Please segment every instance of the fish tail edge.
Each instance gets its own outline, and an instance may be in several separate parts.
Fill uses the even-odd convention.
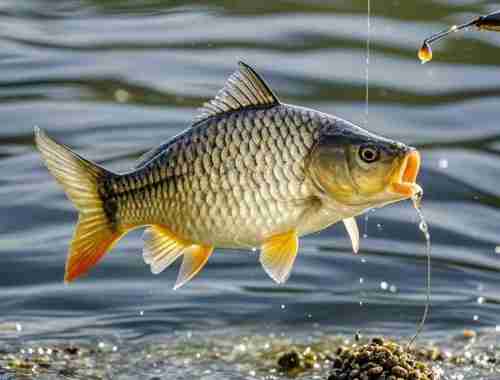
[[[66,265],[64,281],[68,283],[85,274],[102,258],[125,233],[115,227],[106,213],[104,203],[99,193],[99,184],[106,176],[115,175],[94,163],[80,156],[67,147],[52,140],[39,127],[34,128],[35,142],[49,171],[62,186],[66,194],[79,211],[78,221],[69,250]]]

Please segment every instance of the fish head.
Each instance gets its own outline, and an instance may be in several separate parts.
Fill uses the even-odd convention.
[[[380,206],[422,194],[422,189],[416,182],[420,166],[420,154],[416,149],[405,144],[372,134],[360,128],[343,121],[337,121],[333,127],[321,132],[318,140],[312,150],[308,164],[308,172],[312,179],[323,196],[343,205],[367,208]]]

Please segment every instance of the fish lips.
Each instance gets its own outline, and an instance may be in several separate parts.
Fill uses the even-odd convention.
[[[390,191],[406,198],[410,198],[415,196],[418,194],[423,192],[422,188],[416,183],[416,181],[420,168],[421,162],[420,153],[414,149],[408,152],[403,159],[402,163],[392,176],[390,182],[389,189]]]

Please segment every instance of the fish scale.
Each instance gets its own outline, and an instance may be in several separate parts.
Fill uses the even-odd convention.
[[[247,65],[240,63],[240,69],[232,75],[214,98],[205,104],[189,129],[146,154],[131,172],[120,174],[113,173],[87,160],[49,138],[39,129],[35,130],[36,142],[50,171],[63,186],[68,196],[80,211],[79,220],[68,255],[65,279],[71,281],[89,270],[127,232],[138,227],[145,227],[143,257],[154,274],[160,273],[179,257],[183,258],[175,288],[179,288],[195,276],[207,262],[215,248],[260,248],[260,261],[267,274],[278,283],[284,283],[290,275],[298,250],[299,237],[322,229],[343,219],[355,253],[359,248],[359,233],[354,217],[369,208],[384,205],[410,197],[421,190],[415,182],[420,160],[415,149],[368,132],[342,119],[313,110],[281,103],[260,76]]]
[[[127,182],[142,178],[142,187],[136,187],[136,192],[125,192],[119,199],[120,206],[117,218],[124,225],[162,224],[168,226],[174,234],[191,237],[204,244],[220,245],[241,235],[240,226],[253,227],[251,233],[245,233],[246,239],[238,239],[243,247],[256,245],[264,237],[295,223],[303,211],[293,201],[307,199],[313,195],[312,183],[306,179],[304,161],[319,127],[320,118],[301,116],[311,112],[284,105],[280,105],[264,110],[242,110],[237,114],[203,122],[187,132],[168,147],[163,156],[143,167],[139,172],[131,174],[132,179],[124,178],[110,179]],[[135,206],[138,193],[146,206],[139,210]],[[225,141],[221,149],[213,149],[217,141]],[[310,123],[297,125],[296,120],[308,119]],[[168,161],[167,170],[161,170],[163,164]],[[217,223],[224,219],[226,223]]]

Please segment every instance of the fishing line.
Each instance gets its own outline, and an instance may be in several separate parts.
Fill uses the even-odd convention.
[[[369,112],[369,67],[370,63],[371,35],[371,0],[367,0],[367,31],[366,50],[366,54],[365,77],[365,126],[368,126]]]
[[[424,312],[421,320],[417,326],[416,331],[414,335],[410,340],[407,345],[408,350],[421,333],[423,329],[429,313],[431,304],[431,240],[428,225],[421,209],[421,200],[424,193],[420,192],[415,195],[412,199],[413,205],[415,209],[420,220],[419,224],[419,228],[422,232],[425,238],[426,242],[426,272],[427,270],[426,279],[426,302]]]
[[[367,0],[367,37],[366,44],[365,79],[365,118],[364,122],[366,127],[368,126],[369,110],[369,73],[370,55],[371,23],[371,0]],[[366,214],[364,218],[364,229],[363,238],[367,238],[368,222],[368,214]],[[359,298],[359,306],[362,307],[364,303],[363,300],[364,296],[364,292],[360,289]],[[359,278],[359,283],[361,287],[365,279]],[[364,262],[364,259],[361,260]]]

